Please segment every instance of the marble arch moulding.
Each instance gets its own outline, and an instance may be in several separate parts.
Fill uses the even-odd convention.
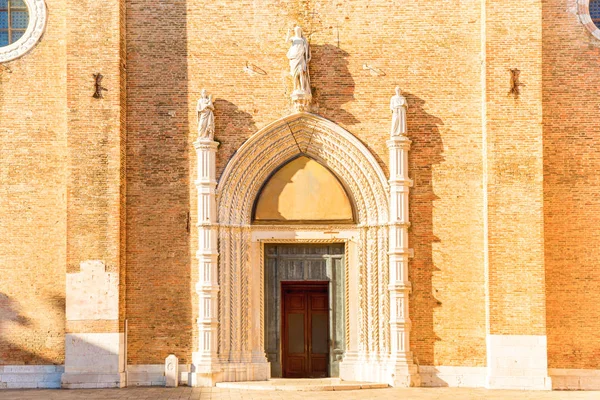
[[[335,123],[316,115],[302,112],[287,116],[270,124],[257,132],[243,144],[228,163],[219,181],[217,191],[218,221],[221,226],[247,226],[251,224],[252,208],[262,186],[274,170],[296,156],[302,154],[314,159],[330,169],[342,181],[355,204],[358,224],[364,226],[382,225],[388,223],[388,183],[383,171],[372,154],[358,139]]]

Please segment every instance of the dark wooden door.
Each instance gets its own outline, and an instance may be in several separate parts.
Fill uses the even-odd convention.
[[[329,317],[328,282],[316,282],[309,284],[305,283],[282,283],[283,301],[283,376],[289,378],[319,378],[328,376],[329,344]]]

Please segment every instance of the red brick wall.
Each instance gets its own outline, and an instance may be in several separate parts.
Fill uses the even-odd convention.
[[[195,226],[188,224],[189,200],[193,185],[189,169],[189,158],[193,148],[188,146],[189,123],[187,114],[195,105],[188,101],[188,58],[187,49],[188,35],[186,2],[153,2],[134,0],[127,2],[127,121],[128,125],[126,155],[126,238],[127,258],[126,317],[128,321],[128,358],[130,363],[139,364],[163,363],[168,354],[175,353],[183,364],[191,362],[192,342],[192,326],[196,323],[192,312],[192,291],[196,278],[192,278],[191,263],[194,256],[190,249],[190,232]]]
[[[65,16],[68,9],[64,1],[48,0],[47,5],[52,12],[43,41],[22,58],[0,65],[0,364],[62,364],[64,359],[64,309],[67,226],[66,213],[66,142],[67,138]]]
[[[597,333],[600,329],[600,253],[597,245],[600,240],[600,129],[597,116],[600,105],[600,40],[594,38],[578,20],[577,16],[572,12],[575,1],[557,0],[543,0],[543,84],[544,196],[544,219],[547,296],[548,352],[549,368],[600,368],[600,344],[597,339]]]
[[[542,49],[541,2],[537,0],[529,0],[511,4],[509,8],[504,1],[487,1],[486,47],[487,61],[486,67],[487,103],[486,123],[487,137],[487,158],[489,242],[489,283],[490,333],[509,335],[545,335],[544,247],[543,228],[543,149],[542,144],[541,53]],[[520,69],[520,81],[526,85],[520,88],[522,93],[516,98],[510,95],[510,69]]]
[[[388,152],[385,142],[388,138],[390,118],[389,103],[395,84],[402,87],[411,107],[408,116],[409,136],[414,140],[410,166],[416,183],[411,196],[411,245],[415,250],[409,273],[414,288],[411,300],[412,337],[413,349],[421,364],[485,365],[485,311],[483,266],[480,50],[480,8],[463,2],[451,1],[417,2],[392,2],[379,0],[347,2],[322,1],[284,2],[188,2],[187,19],[188,112],[189,150],[196,131],[195,103],[203,87],[215,95],[216,137],[221,143],[218,154],[218,176],[235,150],[255,131],[289,112],[290,83],[285,41],[287,30],[298,22],[311,37],[313,56],[310,67],[316,112],[344,127],[365,143],[387,171]],[[242,72],[247,63],[256,66],[265,73],[252,76]],[[195,187],[189,186],[193,221],[195,221]],[[363,68],[364,63],[382,71],[385,75],[375,76]],[[155,21],[147,17],[145,30],[159,31]],[[143,68],[154,68],[148,62],[169,64],[153,55]],[[195,176],[195,155],[190,154],[190,175]],[[144,360],[158,361],[158,357],[144,356]],[[156,46],[139,43],[150,51]]]
[[[290,87],[284,39],[288,28],[298,21],[311,35],[315,111],[346,128],[364,142],[387,171],[388,104],[394,85],[401,85],[410,103],[408,122],[413,145],[410,161],[415,184],[411,196],[411,244],[416,254],[410,265],[413,350],[420,364],[485,366],[484,225],[483,167],[487,168],[489,212],[490,333],[499,334],[548,334],[550,367],[597,368],[597,297],[599,278],[596,266],[598,158],[597,146],[598,40],[592,39],[563,0],[525,1],[507,7],[505,2],[486,1],[486,91],[481,95],[481,4],[444,0],[400,4],[388,1],[322,2],[150,2],[139,0],[103,3],[47,0],[50,19],[42,42],[29,54],[0,68],[1,187],[0,206],[0,288],[2,305],[0,363],[63,363],[65,272],[77,270],[80,261],[100,258],[113,270],[120,269],[122,283],[121,314],[129,320],[129,362],[160,364],[171,351],[188,363],[195,344],[196,219],[195,154],[191,145],[196,127],[195,103],[203,86],[216,97],[219,175],[233,153],[252,133],[288,112]],[[524,86],[518,100],[508,95],[511,68],[519,68]],[[105,100],[91,99],[95,72],[104,73]],[[248,62],[266,73],[250,76],[242,71]],[[112,324],[94,324],[76,329],[117,329]],[[384,73],[377,77],[362,68],[366,63]],[[488,159],[483,163],[483,132]],[[482,119],[482,98],[488,110]]]

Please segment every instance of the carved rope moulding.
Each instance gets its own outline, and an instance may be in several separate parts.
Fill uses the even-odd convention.
[[[0,63],[11,61],[22,56],[31,50],[40,40],[45,30],[47,18],[47,10],[44,0],[24,0],[29,10],[29,23],[26,31],[18,41],[7,46],[0,47]]]

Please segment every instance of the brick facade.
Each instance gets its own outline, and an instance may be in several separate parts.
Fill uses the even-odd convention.
[[[195,136],[197,116],[194,108],[202,87],[215,95],[218,178],[235,151],[257,130],[289,113],[291,85],[285,53],[287,29],[298,23],[311,34],[313,111],[348,130],[365,144],[387,174],[390,114],[387,104],[397,84],[409,101],[408,120],[411,177],[410,242],[414,252],[409,273],[413,288],[410,305],[412,351],[418,364],[426,366],[486,367],[486,335],[547,335],[549,368],[600,369],[596,333],[600,327],[598,254],[600,163],[598,112],[600,42],[579,22],[575,0],[531,0],[510,4],[499,0],[406,2],[384,0],[336,1],[180,1],[112,0],[107,2],[46,0],[50,18],[42,41],[27,55],[0,67],[0,364],[64,364],[65,333],[122,333],[127,319],[127,364],[161,364],[170,352],[189,365],[197,342],[197,299],[194,286],[197,274],[197,210]],[[119,321],[65,321],[65,274],[77,272],[87,260],[103,260],[107,271],[120,273]],[[521,95],[510,96],[510,68],[520,69]],[[93,73],[103,73],[104,99],[95,99]]]

